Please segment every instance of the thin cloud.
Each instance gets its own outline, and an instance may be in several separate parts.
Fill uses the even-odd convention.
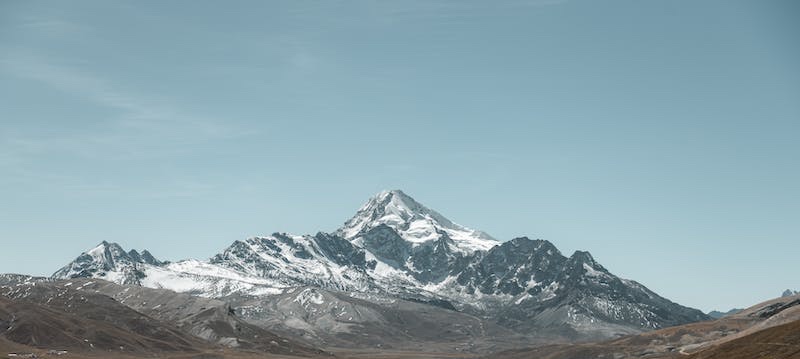
[[[59,36],[74,35],[88,32],[85,26],[71,22],[57,19],[33,17],[30,17],[22,20],[22,21],[18,26],[27,30],[35,31],[41,34]]]
[[[47,150],[70,151],[85,155],[141,154],[149,148],[168,153],[181,145],[235,138],[253,134],[253,130],[241,128],[228,123],[190,114],[174,107],[123,91],[109,81],[96,75],[42,61],[35,57],[28,56],[6,57],[0,61],[0,69],[12,76],[35,81],[68,94],[80,97],[96,105],[114,110],[116,114],[100,121],[83,133],[56,136],[26,133],[5,134],[0,140],[3,149],[0,155],[0,163],[14,162],[14,155],[31,154]],[[148,143],[155,146],[141,146]]]
[[[218,120],[192,114],[176,107],[122,90],[118,85],[102,77],[72,68],[42,61],[37,56],[11,57],[7,55],[0,62],[0,71],[5,75],[38,82],[56,90],[82,98],[98,107],[112,110],[112,115],[87,124],[83,122],[84,129],[67,133],[7,128],[0,134],[0,170],[4,175],[0,182],[11,188],[19,186],[58,193],[68,193],[78,196],[106,196],[140,198],[168,198],[202,196],[215,190],[215,186],[177,172],[158,169],[162,181],[140,188],[112,179],[86,177],[78,172],[49,168],[46,164],[53,155],[66,158],[72,158],[85,163],[146,159],[159,161],[192,153],[200,144],[229,140],[252,135],[255,131]]]
[[[119,180],[88,179],[78,175],[46,171],[33,170],[19,167],[13,167],[4,172],[4,176],[0,178],[0,183],[6,188],[17,188],[24,187],[26,192],[45,194],[49,196],[56,196],[85,199],[91,197],[131,198],[152,200],[159,199],[199,197],[222,191],[244,191],[238,187],[229,185],[223,188],[215,184],[175,174],[170,174],[157,181],[146,183],[141,183]]]
[[[65,67],[42,62],[34,58],[11,58],[2,62],[3,67],[12,75],[40,82],[67,93],[80,96],[99,105],[119,110],[121,115],[114,120],[123,127],[143,129],[153,132],[161,130],[172,130],[178,127],[184,131],[188,130],[190,134],[213,138],[239,135],[243,131],[237,130],[230,126],[198,116],[185,114],[173,108],[156,103],[145,98],[121,91],[102,78]]]

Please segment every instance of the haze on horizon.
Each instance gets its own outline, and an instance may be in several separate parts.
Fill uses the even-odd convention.
[[[336,230],[367,198],[384,189],[400,189],[451,220],[506,241],[521,236],[550,240],[564,253],[585,249],[614,274],[640,282],[673,301],[706,310],[748,306],[800,286],[791,265],[797,261],[800,208],[800,88],[799,3],[792,1],[648,1],[522,0],[489,5],[473,1],[345,2],[240,2],[237,7],[223,7],[211,2],[3,1],[0,7],[0,235],[5,255],[0,272],[47,275],[103,240],[150,251],[162,259],[207,258],[239,238],[275,232],[310,233]]]

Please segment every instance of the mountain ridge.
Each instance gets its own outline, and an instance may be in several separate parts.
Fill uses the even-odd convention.
[[[208,260],[159,261],[148,252],[125,251],[118,244],[105,242],[79,256],[76,260],[54,273],[53,278],[96,277],[118,283],[168,289],[213,298],[235,295],[258,296],[283,294],[297,287],[311,286],[328,290],[363,293],[384,298],[396,298],[434,304],[464,312],[489,316],[505,326],[524,333],[537,330],[556,331],[572,336],[598,338],[628,334],[709,318],[702,312],[681,306],[661,297],[637,282],[616,277],[585,251],[576,251],[567,258],[550,241],[520,237],[504,242],[498,241],[488,234],[459,225],[418,202],[400,190],[383,191],[372,197],[339,229],[331,233],[318,232],[314,235],[296,235],[281,233],[238,240]]]
[[[344,238],[350,240],[356,239],[360,235],[376,226],[383,224],[395,229],[401,237],[415,245],[438,239],[443,235],[450,237],[457,248],[465,252],[471,252],[477,250],[487,250],[499,243],[496,239],[484,232],[468,228],[453,222],[435,211],[423,205],[400,190],[384,190],[369,199],[366,203],[362,205],[354,216],[345,222],[343,226],[334,232]]]

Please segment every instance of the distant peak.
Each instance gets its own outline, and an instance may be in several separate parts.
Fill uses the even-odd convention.
[[[546,240],[540,239],[531,239],[527,237],[523,236],[524,237],[517,237],[507,242],[512,246],[522,248],[529,250],[542,251],[547,252],[552,255],[554,254],[561,256],[561,253],[554,244]]]
[[[412,217],[416,214],[424,214],[434,212],[421,204],[401,190],[397,189],[393,190],[384,190],[373,196],[365,203],[361,207],[356,215],[357,217],[367,215],[374,217],[389,214],[397,215],[405,219]]]
[[[402,190],[398,189],[394,189],[392,190],[384,190],[375,195],[374,197],[386,197],[392,195],[405,196],[409,196],[405,194]]]
[[[454,241],[457,247],[464,251],[487,250],[498,243],[488,234],[464,227],[451,221],[435,211],[425,206],[401,190],[400,189],[382,191],[371,197],[363,204],[352,218],[345,222],[343,227],[339,229],[337,233],[347,239],[354,239],[381,225],[385,225],[398,232],[403,239],[416,244],[435,240],[440,238],[444,232]]]
[[[371,209],[375,210],[379,210],[388,206],[392,206],[413,212],[423,210],[421,211],[429,210],[418,202],[413,198],[402,191],[403,190],[396,189],[394,190],[384,190],[373,196],[362,206],[360,210],[367,210]]]
[[[119,244],[114,242],[110,242],[103,240],[98,244],[86,253],[95,252],[101,252],[110,251],[115,254],[121,252],[125,252],[123,248]]]
[[[584,263],[592,265],[596,264],[596,263],[592,255],[587,251],[583,251],[577,250],[571,255],[569,259],[575,262]]]
[[[169,262],[162,261],[157,259],[147,250],[143,250],[141,254],[141,262],[154,265],[160,265],[168,263]]]
[[[105,240],[103,240],[94,247],[93,249],[108,249],[123,250],[121,245],[115,242],[109,242]]]
[[[84,255],[89,256],[93,262],[104,263],[111,263],[112,267],[114,263],[124,261],[142,263],[146,263],[156,265],[166,263],[157,259],[147,250],[140,252],[134,249],[127,251],[120,245],[115,242],[110,242],[103,240],[95,247],[84,253]]]
[[[515,242],[521,243],[526,242],[530,242],[542,247],[555,247],[552,243],[546,240],[542,239],[530,239],[530,238],[526,236],[521,236],[523,237],[517,237],[513,238],[510,242],[514,243]]]

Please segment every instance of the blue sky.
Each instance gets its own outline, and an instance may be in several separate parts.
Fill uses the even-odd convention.
[[[337,229],[368,197],[383,189],[399,188],[453,220],[505,240],[521,235],[553,241],[565,254],[586,249],[614,273],[639,281],[672,300],[706,310],[746,306],[800,286],[796,272],[800,226],[800,45],[800,3],[793,1],[644,1],[518,0],[492,2],[434,1],[253,2],[149,1],[0,2],[0,238],[5,256],[0,271],[46,275],[102,240],[115,241],[127,248],[149,249],[162,259],[207,258],[237,239],[274,232],[307,233]]]

